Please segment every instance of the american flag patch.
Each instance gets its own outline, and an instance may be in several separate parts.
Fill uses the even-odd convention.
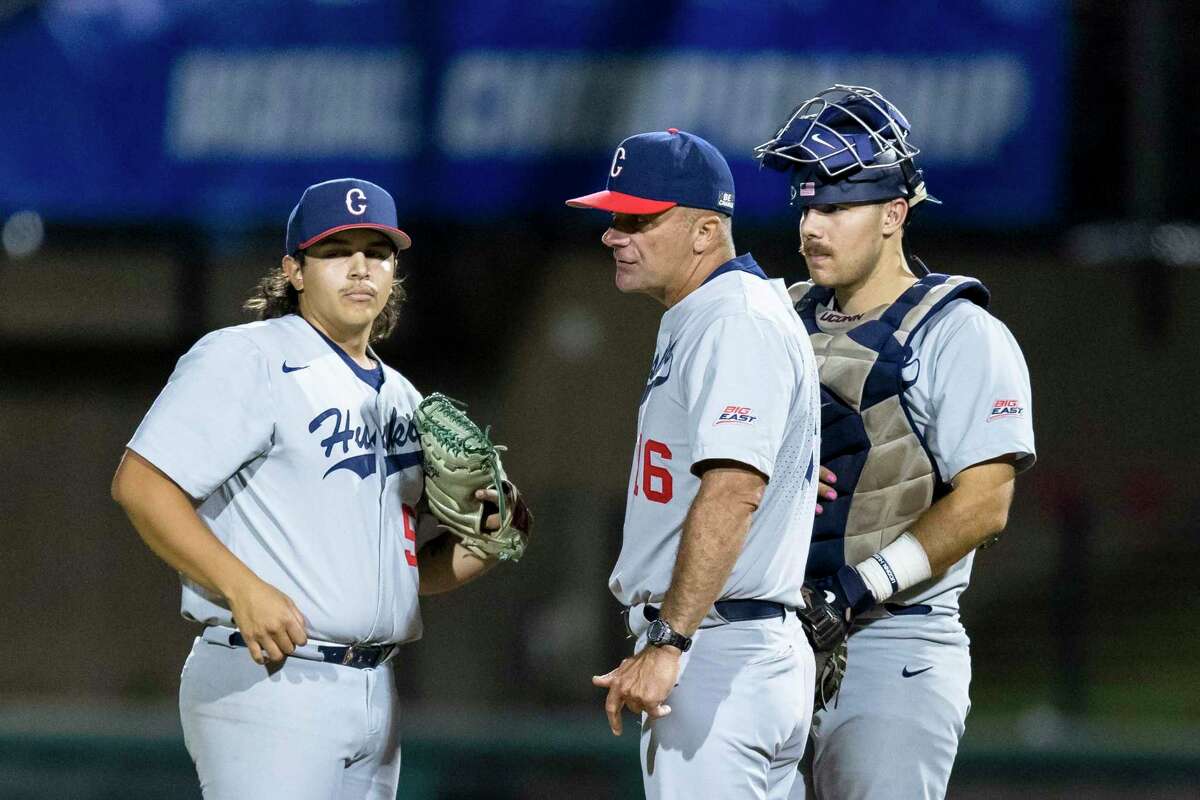
[[[802,197],[815,195],[815,182],[805,182],[800,185],[798,195]]]

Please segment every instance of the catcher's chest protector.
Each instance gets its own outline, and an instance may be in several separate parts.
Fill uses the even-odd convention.
[[[796,310],[809,333],[819,371],[822,399],[821,463],[836,474],[838,497],[834,502],[821,501],[825,511],[815,519],[806,576],[811,580],[829,576],[844,564],[857,564],[897,538],[938,497],[948,491],[903,399],[903,391],[910,385],[901,374],[914,356],[909,342],[925,321],[955,298],[964,297],[986,308],[989,291],[978,281],[968,277],[927,274],[891,304],[851,317],[834,310],[834,290],[805,283],[790,288]]]

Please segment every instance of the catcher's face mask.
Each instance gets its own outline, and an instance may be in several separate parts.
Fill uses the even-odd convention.
[[[914,158],[920,151],[908,141],[910,124],[898,109],[875,90],[865,87],[834,85],[798,106],[772,139],[755,148],[754,153],[763,165],[791,175],[790,203],[799,210],[815,205],[873,202],[905,197],[911,206],[925,200],[940,202],[926,193],[922,171],[916,168]]]

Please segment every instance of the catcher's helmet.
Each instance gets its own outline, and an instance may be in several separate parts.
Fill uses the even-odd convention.
[[[875,89],[836,84],[803,103],[792,112],[774,138],[756,147],[754,153],[764,166],[791,174],[791,205],[801,209],[815,205],[879,201],[903,197],[911,207],[924,200],[940,203],[926,192],[922,171],[916,167],[914,158],[921,151],[907,140],[910,126],[903,114]]]

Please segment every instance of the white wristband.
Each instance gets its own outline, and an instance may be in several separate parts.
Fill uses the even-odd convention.
[[[882,602],[895,594],[931,577],[931,569],[928,557],[923,547],[911,533],[907,531],[876,554],[856,565],[856,569],[878,602]]]

